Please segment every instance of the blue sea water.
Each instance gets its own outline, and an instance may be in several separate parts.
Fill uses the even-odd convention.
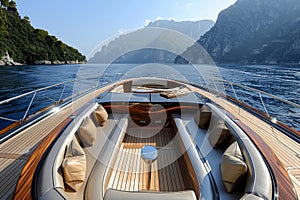
[[[217,76],[220,78],[257,89],[271,94],[300,105],[300,65],[220,65],[214,69],[198,67],[192,67],[188,65],[172,65],[167,67],[160,65],[153,67],[149,65],[126,65],[113,65],[108,67],[104,65],[68,65],[46,66],[47,65],[0,67],[0,101],[40,88],[65,81],[75,79],[81,79],[76,82],[58,86],[48,90],[38,93],[35,98],[29,114],[35,113],[42,108],[49,105],[60,98],[64,98],[86,88],[91,87],[99,82],[101,84],[106,84],[118,79],[126,77],[131,77],[143,75],[149,75],[179,79],[194,83],[208,86],[212,89],[219,89],[220,85],[215,82],[207,83],[211,76]],[[286,123],[295,129],[300,130],[300,110],[286,103],[274,99],[262,94],[263,104],[261,103],[259,95],[250,91],[246,92],[236,85],[223,85],[223,90],[229,95],[233,96],[237,95],[239,99],[263,111],[266,109],[269,114]],[[0,105],[0,117],[4,117],[18,120],[22,118],[33,96],[33,94],[19,100],[15,100],[8,104]],[[0,129],[11,123],[0,119]],[[93,78],[86,80],[85,79],[93,76]]]

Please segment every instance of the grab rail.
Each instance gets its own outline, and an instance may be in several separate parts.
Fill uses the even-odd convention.
[[[296,108],[300,108],[300,105],[296,103],[290,101],[279,97],[263,91],[253,88],[243,85],[229,81],[222,79],[215,79],[218,81],[228,83],[232,85],[236,85],[237,86],[248,90],[251,91],[255,92],[259,94],[263,94],[272,98],[288,104]],[[234,88],[233,89],[234,91]]]
[[[19,106],[19,108],[14,108],[14,110],[11,110],[9,115],[5,113],[5,109],[3,109],[3,112],[0,112],[0,119],[8,122],[1,126],[0,127],[0,135],[4,133],[18,125],[27,120],[30,115],[37,113],[46,111],[54,106],[76,97],[78,97],[98,87],[106,85],[104,83],[100,83],[97,81],[95,81],[95,84],[88,88],[84,88],[81,90],[74,93],[73,88],[76,81],[80,81],[96,79],[100,77],[87,77],[89,78],[75,79],[66,81],[58,83],[31,91],[5,100],[0,101],[0,108],[7,105],[11,107]],[[41,103],[41,100],[36,102],[34,101],[38,98],[42,98],[45,106],[39,108],[32,112],[33,107]],[[57,96],[58,98],[53,97],[49,97],[41,93],[52,90],[53,90],[53,96]],[[23,106],[25,99],[30,99],[28,104],[25,106]],[[71,95],[65,96],[66,92],[72,93]],[[50,100],[45,103],[45,99]],[[63,88],[56,89],[61,86]],[[69,90],[66,88],[70,86]],[[13,105],[12,102],[16,102]],[[9,105],[12,104],[13,106]],[[32,95],[32,97],[29,96]]]
[[[28,95],[36,93],[42,91],[55,87],[65,84],[73,82],[77,81],[75,80],[77,79],[73,80],[72,80],[59,83],[48,86],[41,88],[39,88],[39,89],[28,92],[14,97],[1,101],[0,100],[0,105],[11,102],[11,101],[22,98],[23,97],[28,96]]]
[[[1,101],[0,102],[0,106],[2,106],[16,100],[26,97],[32,96],[28,105],[25,110],[23,107],[24,113],[20,118],[16,119],[12,117],[0,115],[0,119],[3,120],[17,123],[21,123],[26,120],[30,113],[30,111],[33,106],[35,98],[36,99],[40,92],[57,87],[63,86],[59,95],[58,99],[49,98],[52,102],[45,110],[52,105],[56,105],[65,101],[79,96],[84,93],[102,86],[117,80],[130,78],[145,77],[159,77],[172,80],[179,81],[187,83],[196,85],[208,90],[214,90],[220,95],[230,96],[225,90],[219,89],[217,83],[222,83],[221,88],[229,87],[227,89],[232,91],[232,98],[236,99],[240,103],[242,102],[248,104],[245,100],[248,100],[253,103],[259,101],[262,106],[258,109],[266,114],[269,118],[273,118],[272,113],[267,106],[269,106],[264,100],[262,95],[271,99],[275,99],[288,105],[293,108],[300,109],[300,105],[296,103],[254,88],[233,82],[224,79],[218,78],[212,79],[210,84],[198,77],[193,77],[189,75],[178,76],[178,74],[169,73],[171,74],[148,73],[142,73],[135,76],[128,77],[123,74],[116,74],[112,77],[109,78],[113,79],[108,82],[95,81],[98,82],[90,88],[81,91],[68,96],[69,97],[64,97],[68,85],[76,82],[82,80],[98,79],[100,77],[91,77],[79,79],[75,79],[55,84],[35,90]],[[249,91],[253,93],[259,97],[253,101],[253,99],[249,100],[250,97],[246,98],[241,98],[244,96],[238,96],[242,92]],[[182,77],[186,78],[191,80],[183,80]],[[285,120],[284,123],[289,124]],[[210,85],[213,89],[209,87]],[[0,134],[1,136],[1,129]]]

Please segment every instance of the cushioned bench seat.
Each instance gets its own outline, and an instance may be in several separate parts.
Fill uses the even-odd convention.
[[[110,156],[113,152],[107,152],[108,146],[116,145],[117,139],[125,134],[128,122],[127,115],[119,114],[109,115],[108,119],[103,127],[98,126],[97,122],[92,113],[97,106],[96,103],[88,108],[78,116],[74,120],[65,130],[56,142],[47,156],[46,160],[44,162],[39,175],[38,191],[38,197],[41,199],[70,199],[75,200],[84,199],[85,189],[89,181],[90,176],[96,165],[98,163],[102,160],[101,156],[105,152]],[[95,143],[91,146],[87,146],[83,147],[86,157],[86,174],[84,184],[79,190],[75,192],[67,186],[65,186],[61,171],[61,164],[64,158],[65,150],[67,146],[76,136],[76,132],[80,125],[82,120],[87,117],[90,117],[95,125],[97,126],[97,131]],[[103,177],[99,177],[99,181],[102,181]],[[80,142],[80,137],[76,139]],[[106,170],[106,165],[102,167]]]
[[[211,172],[216,184],[221,199],[252,199],[253,198],[272,199],[272,182],[269,170],[259,152],[251,141],[243,131],[218,108],[212,104],[208,104],[210,109],[221,118],[225,120],[226,124],[230,131],[235,137],[240,147],[248,167],[248,171],[244,190],[239,192],[229,193],[225,190],[223,183],[221,169],[220,167],[223,153],[226,149],[217,149],[213,148],[209,140],[209,134],[207,133],[207,129],[201,129],[195,121],[193,115],[173,115],[174,123],[177,128],[179,133],[184,135],[188,134],[198,148],[200,157],[204,158],[211,169]]]
[[[173,115],[174,121],[177,127],[184,127],[184,129],[181,128],[177,130],[181,135],[184,130],[188,134],[195,143],[200,151],[202,156],[209,162],[206,163],[210,165],[212,175],[215,180],[218,190],[220,194],[220,199],[229,200],[234,199],[238,199],[243,196],[244,192],[227,193],[223,185],[220,166],[221,161],[224,150],[220,149],[214,149],[210,143],[208,137],[207,133],[207,129],[203,129],[199,128],[194,119],[194,115]]]
[[[188,190],[189,191],[173,192],[130,192],[120,191],[111,189],[107,189],[104,199],[105,200],[196,200],[196,197],[194,191]]]
[[[101,151],[97,158],[97,161],[93,167],[93,169],[89,175],[85,191],[85,199],[91,199],[95,200],[97,199],[102,200],[103,198],[107,183],[108,183],[110,176],[109,172],[111,167],[114,166],[115,161],[123,139],[124,139],[126,129],[127,129],[128,122],[127,118],[122,118],[118,123],[116,128],[107,141],[104,147],[103,151]]]
[[[107,147],[115,146],[117,142],[118,136],[120,136],[120,138],[124,137],[124,134],[127,128],[127,119],[122,115],[117,116],[117,115],[112,116],[110,114],[106,124],[104,127],[97,127],[98,131],[97,139],[94,145],[90,147],[83,148],[86,155],[87,163],[86,175],[86,180],[83,187],[78,191],[76,193],[68,190],[64,191],[70,199],[75,200],[83,199],[84,194],[86,189],[91,181],[92,180],[96,179],[98,185],[103,180],[103,176],[99,176],[95,177],[91,176],[92,173],[95,168],[101,168],[101,171],[105,171],[107,167],[106,165],[103,165],[105,159],[102,155],[107,155],[112,156],[112,148]],[[95,185],[95,183],[91,183],[91,185]],[[86,196],[90,196],[87,193]]]
[[[197,152],[195,141],[192,138],[187,130],[185,125],[187,125],[176,115],[173,116],[173,117],[178,133],[183,144],[183,148],[185,149],[190,162],[195,172],[199,187],[199,192],[200,198],[198,199],[214,199],[214,192],[213,187],[208,174],[209,173],[209,169],[207,168],[206,163],[203,162],[198,154],[198,150]]]

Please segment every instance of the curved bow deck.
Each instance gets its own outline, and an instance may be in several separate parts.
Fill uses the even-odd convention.
[[[43,139],[61,123],[79,109],[86,103],[92,100],[97,96],[111,88],[114,85],[110,85],[98,90],[94,93],[89,94],[75,101],[71,104],[65,107],[60,111],[49,116],[18,134],[0,145],[0,198],[9,199],[13,198],[15,189],[21,172],[26,163],[35,151]],[[217,104],[228,111],[239,125],[246,131],[253,131],[260,137],[253,136],[252,140],[258,140],[262,139],[272,150],[278,159],[282,162],[284,169],[286,169],[289,177],[282,177],[282,180],[287,180],[291,178],[299,200],[300,196],[300,158],[299,154],[300,150],[300,145],[280,131],[272,127],[262,120],[231,102],[198,88],[187,86],[192,90],[210,99]],[[291,195],[293,198],[293,191],[284,190],[285,185],[278,186],[283,188],[280,195]],[[278,164],[276,160],[272,160],[274,165]],[[18,183],[23,186],[21,182]],[[262,145],[260,148],[264,148]],[[275,155],[270,155],[271,157]]]

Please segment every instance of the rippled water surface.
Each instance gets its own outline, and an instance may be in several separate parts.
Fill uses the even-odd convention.
[[[113,65],[106,69],[106,65],[68,65],[48,66],[40,65],[38,66],[4,67],[0,67],[0,101],[43,87],[65,81],[71,80],[76,78],[81,80],[74,83],[69,83],[65,85],[61,85],[37,94],[29,111],[29,114],[33,113],[50,104],[60,99],[71,95],[79,91],[92,86],[98,82],[105,84],[123,77],[129,77],[138,76],[137,73],[145,75],[149,74],[153,75],[184,80],[199,84],[208,86],[213,89],[220,89],[220,85],[213,81],[209,81],[213,75],[236,83],[245,85],[277,96],[295,103],[300,104],[300,66],[292,66],[274,65],[276,66],[252,65],[243,66],[235,65],[221,65],[217,68],[212,69],[208,67],[194,67],[187,65],[171,65],[170,67],[155,66],[157,67],[133,65]],[[227,94],[235,97],[263,111],[267,110],[270,115],[275,117],[292,127],[299,130],[300,118],[299,109],[298,109],[262,94],[261,98],[257,93],[249,91],[246,92],[236,85],[225,84],[223,89]],[[0,117],[3,117],[18,120],[22,118],[34,94],[17,101],[13,101],[9,104],[0,105]],[[11,123],[0,119],[0,129]],[[88,80],[83,80],[91,76],[95,78]],[[260,103],[262,98],[264,104]],[[160,67],[164,69],[162,72]]]

